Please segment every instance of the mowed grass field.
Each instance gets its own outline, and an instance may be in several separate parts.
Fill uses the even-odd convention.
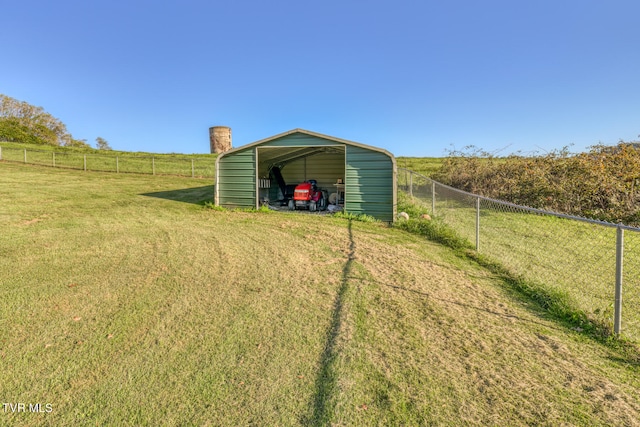
[[[0,399],[0,425],[176,425],[451,425],[537,425],[640,426],[640,368],[638,362],[555,322],[531,304],[515,295],[499,278],[441,246],[388,226],[306,214],[215,211],[202,205],[212,198],[213,187],[202,180],[64,170],[0,162]],[[38,402],[42,412],[29,412]],[[21,402],[27,410],[13,410]]]

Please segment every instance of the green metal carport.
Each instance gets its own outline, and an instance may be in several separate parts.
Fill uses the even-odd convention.
[[[320,188],[327,189],[329,193],[335,192],[336,184],[340,179],[344,184],[344,210],[349,213],[370,215],[383,221],[392,222],[395,218],[397,201],[396,178],[396,164],[394,156],[386,150],[301,129],[296,129],[224,152],[216,159],[215,205],[229,208],[244,207],[258,207],[262,199],[276,200],[281,194],[274,172],[279,171],[286,184],[297,184],[308,179],[316,179]]]

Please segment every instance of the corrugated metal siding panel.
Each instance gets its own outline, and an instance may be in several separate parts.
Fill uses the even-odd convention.
[[[304,180],[304,164],[303,160],[293,162],[289,163],[281,170],[283,178],[287,184],[298,184]]]
[[[336,142],[301,133],[295,133],[270,141],[260,145],[261,147],[280,146],[284,147],[291,146],[330,146],[341,145]]]
[[[345,159],[344,154],[323,153],[311,156],[306,159],[306,174],[305,171],[305,160],[303,159],[296,161],[286,165],[282,172],[285,180],[287,184],[296,184],[308,179],[316,179],[320,188],[326,189],[330,193],[335,192],[334,184],[340,179],[344,179],[345,171]]]
[[[244,151],[240,151],[220,158],[218,176],[218,188],[219,205],[230,208],[239,207],[254,207],[256,203],[255,148],[251,148]]]
[[[370,215],[384,221],[393,221],[394,211],[394,168],[392,159],[383,153],[352,146],[346,146],[346,181],[345,210],[352,213]]]
[[[355,213],[365,213],[379,220],[387,222],[392,222],[393,214],[389,212],[389,209],[381,205],[373,205],[368,202],[365,203],[349,202],[349,210],[346,212]]]

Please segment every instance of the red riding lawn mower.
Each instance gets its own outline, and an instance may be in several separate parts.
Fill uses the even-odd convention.
[[[326,210],[327,206],[327,195],[326,191],[318,189],[316,180],[308,180],[296,186],[294,192],[293,199],[289,200],[288,204],[289,210],[303,209],[307,209],[312,212]]]

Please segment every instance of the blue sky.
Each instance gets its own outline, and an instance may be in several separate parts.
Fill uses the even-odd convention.
[[[607,144],[640,139],[640,35],[637,22],[640,15],[640,3],[636,0],[423,1],[327,0],[320,2],[280,0],[193,1],[101,0],[16,1],[2,0],[0,93],[37,105],[63,121],[74,137],[95,144],[95,137],[105,138],[114,149],[135,151],[201,153],[209,152],[208,128],[217,124],[232,127],[234,146],[241,146],[297,127],[384,148],[399,156],[446,156],[449,149],[473,145],[498,154],[544,152],[570,145],[573,152],[601,142]]]

